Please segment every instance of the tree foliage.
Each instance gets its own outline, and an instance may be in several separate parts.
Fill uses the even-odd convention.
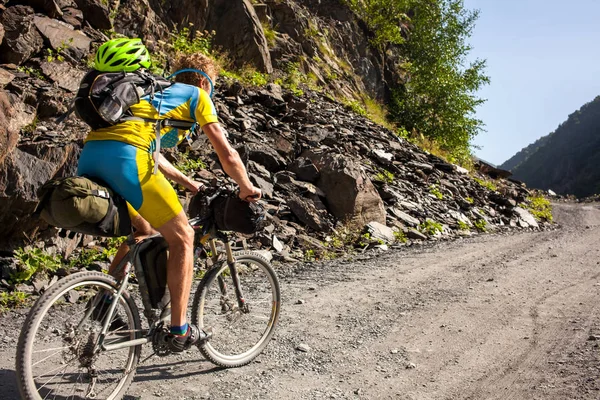
[[[483,123],[474,116],[476,107],[485,101],[475,93],[490,80],[485,74],[485,60],[476,60],[467,64],[467,57],[471,49],[467,41],[471,34],[479,12],[465,9],[463,0],[345,0],[351,8],[374,32],[376,43],[400,47],[406,61],[399,67],[407,72],[408,79],[403,85],[399,82],[395,85],[390,106],[390,117],[409,132],[415,132],[435,141],[458,161],[470,155],[470,142],[483,129]],[[408,25],[408,29],[402,32],[402,25]]]

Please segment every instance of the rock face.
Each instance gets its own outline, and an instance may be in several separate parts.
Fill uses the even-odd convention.
[[[206,28],[216,31],[215,40],[215,45],[220,46],[228,50],[238,66],[242,66],[246,63],[254,66],[261,72],[269,73],[273,71],[268,47],[261,23],[256,14],[250,0],[213,0],[210,16]]]
[[[107,6],[108,2],[105,3],[100,0],[75,0],[79,9],[81,10],[85,19],[89,22],[91,26],[97,29],[112,29],[112,22],[110,16],[110,11]]]

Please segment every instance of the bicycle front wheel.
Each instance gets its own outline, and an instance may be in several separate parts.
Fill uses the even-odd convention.
[[[16,367],[19,389],[23,399],[118,399],[122,397],[134,376],[142,345],[104,352],[98,346],[101,331],[118,284],[113,277],[97,272],[82,272],[65,277],[47,290],[34,305],[24,323],[18,343]],[[140,320],[136,304],[124,291],[110,320],[104,344],[114,344],[139,338]]]
[[[212,336],[198,346],[205,358],[217,365],[225,367],[238,367],[248,364],[262,352],[272,337],[277,323],[281,304],[279,283],[276,275],[268,261],[255,253],[245,251],[236,253],[234,268],[230,268],[225,262],[210,270],[204,277],[195,293],[192,311],[192,322]],[[239,291],[236,287],[233,269],[238,279]]]

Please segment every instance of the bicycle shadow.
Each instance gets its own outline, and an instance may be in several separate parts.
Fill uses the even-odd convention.
[[[16,374],[15,370],[9,369],[0,369],[0,400],[4,399],[7,400],[13,400],[19,398],[18,389],[16,379]]]
[[[216,367],[208,361],[203,359],[193,360],[184,360],[167,363],[161,363],[157,358],[157,364],[153,365],[144,365],[138,366],[134,380],[134,382],[146,382],[164,380],[176,380],[199,375],[206,375],[226,369],[222,367]]]

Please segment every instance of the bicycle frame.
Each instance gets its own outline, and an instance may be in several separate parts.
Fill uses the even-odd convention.
[[[161,322],[165,322],[166,317],[165,313],[166,307],[157,319],[153,320],[153,310],[146,300],[143,301],[145,310],[144,314],[149,321],[150,325],[149,329],[145,333],[145,337],[116,343],[104,344],[104,340],[111,322],[118,303],[129,282],[130,272],[134,270],[141,286],[145,286],[145,278],[140,274],[141,268],[135,264],[136,262],[141,242],[138,243],[131,234],[125,242],[130,246],[130,250],[116,269],[115,274],[124,276],[119,282],[118,288],[108,311],[107,316],[104,320],[101,332],[98,338],[94,351],[96,351],[100,348],[104,351],[109,351],[118,350],[124,348],[146,344],[152,342],[152,338],[155,330]],[[233,285],[240,309],[244,312],[248,312],[248,308],[241,287],[232,247],[228,239],[223,240],[225,249],[226,261],[230,269]],[[204,245],[208,242],[211,252],[211,257],[213,264],[212,268],[219,266],[219,253],[217,247],[216,230],[205,234],[200,240],[200,244]],[[218,282],[222,295],[226,295],[227,291],[227,287],[223,278],[219,275]],[[86,313],[84,320],[90,316]],[[94,307],[90,307],[90,314]],[[191,225],[196,229],[198,227]]]

